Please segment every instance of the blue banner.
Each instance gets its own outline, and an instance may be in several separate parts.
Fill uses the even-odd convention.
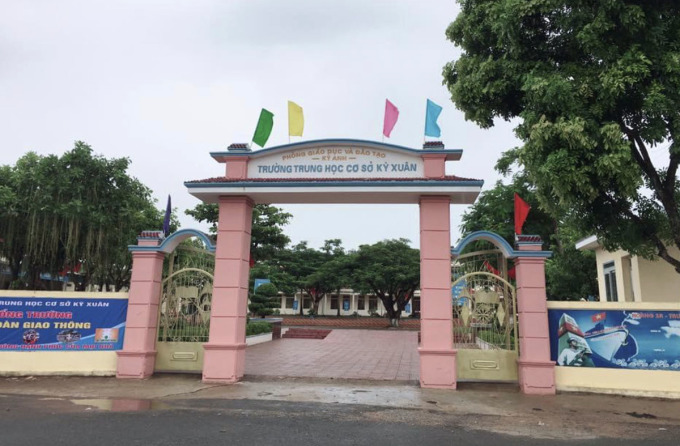
[[[122,350],[128,301],[124,299],[112,299],[98,298],[90,295],[85,297],[63,298],[39,297],[0,297],[0,350],[25,351],[43,350],[58,351]]]
[[[680,311],[643,311],[551,309],[548,311],[551,348],[551,358],[560,366],[593,367],[664,370],[680,371]]]

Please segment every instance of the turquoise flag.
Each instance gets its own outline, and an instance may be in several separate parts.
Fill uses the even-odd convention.
[[[255,132],[252,141],[260,146],[260,147],[264,147],[271,133],[273,126],[273,119],[274,115],[270,112],[263,108],[261,112]]]
[[[430,100],[427,99],[426,113],[425,132],[425,136],[436,137],[441,137],[441,130],[437,123],[437,120],[443,108]]]

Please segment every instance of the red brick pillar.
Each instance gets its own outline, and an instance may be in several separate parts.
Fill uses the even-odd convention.
[[[518,251],[527,251],[526,257],[519,254],[515,261],[517,278],[517,292],[519,327],[519,344],[520,354],[518,363],[519,383],[522,392],[528,394],[555,394],[555,383],[554,362],[550,360],[550,353],[548,319],[545,284],[545,256],[531,256],[531,252],[541,251],[542,242],[536,237],[532,240],[530,236],[519,236]],[[522,242],[522,238],[531,240]]]
[[[450,214],[450,198],[441,196],[423,196],[420,200],[420,245],[421,267],[421,343],[419,348],[420,362],[420,387],[456,389],[456,352],[453,348],[453,330],[451,292]]]
[[[160,241],[159,232],[155,231],[143,232],[138,239],[138,249],[131,248],[133,260],[123,350],[118,352],[117,371],[117,378],[145,378],[151,376],[154,370],[156,353],[155,347],[157,334],[157,325],[161,290],[162,272],[164,253],[152,249],[148,250],[143,249],[157,247]]]
[[[204,345],[203,382],[236,383],[243,377],[245,366],[245,332],[247,308],[250,250],[253,201],[244,195],[236,197],[220,197],[218,230],[210,325],[209,342]]]

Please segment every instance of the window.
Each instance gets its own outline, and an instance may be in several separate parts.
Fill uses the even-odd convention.
[[[330,305],[330,309],[333,310],[337,310],[338,308],[338,296],[331,296]]]
[[[363,296],[358,296],[357,299],[357,309],[360,310],[364,310],[365,308],[365,301]]]
[[[312,307],[312,300],[308,298],[305,298],[303,304],[303,309],[308,309]]]
[[[377,297],[369,297],[369,311],[377,311],[378,306],[377,301]]]
[[[290,297],[286,297],[288,298],[285,298],[285,308],[288,309],[292,309],[293,307],[294,298]]]
[[[614,302],[618,301],[617,287],[616,280],[616,271],[614,262],[610,262],[603,265],[604,279],[605,282],[606,298],[608,302]]]

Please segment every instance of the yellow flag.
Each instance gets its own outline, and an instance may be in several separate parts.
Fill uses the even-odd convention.
[[[289,132],[289,136],[303,136],[304,123],[303,108],[291,101],[288,101],[288,110]]]

